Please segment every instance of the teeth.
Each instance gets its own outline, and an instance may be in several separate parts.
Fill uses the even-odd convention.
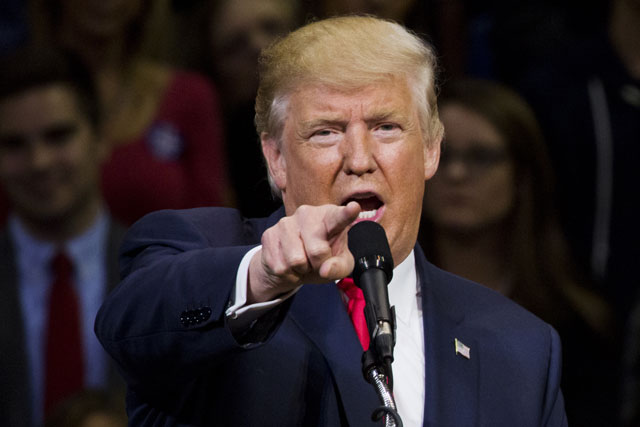
[[[361,219],[369,219],[374,217],[376,213],[377,210],[371,210],[369,211],[364,211],[359,214],[358,218]]]

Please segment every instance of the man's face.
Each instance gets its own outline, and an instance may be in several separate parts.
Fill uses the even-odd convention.
[[[82,209],[89,203],[94,203],[99,196],[99,166],[104,154],[102,145],[98,142],[86,115],[81,113],[74,92],[63,84],[53,84],[34,89],[0,100],[0,180],[16,212],[27,220],[38,222],[63,219]]]
[[[389,81],[349,92],[340,91],[323,86],[308,86],[295,91],[290,97],[280,149],[276,148],[275,141],[263,137],[265,152],[275,183],[280,189],[287,214],[292,214],[300,205],[345,204],[351,200],[359,201],[365,216],[381,224],[385,229],[396,265],[405,259],[415,244],[419,225],[425,181],[435,173],[439,156],[439,141],[430,145],[423,139],[418,110],[412,100],[409,88],[404,80],[394,79]]]

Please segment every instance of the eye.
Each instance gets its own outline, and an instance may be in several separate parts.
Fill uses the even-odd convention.
[[[395,123],[387,122],[388,123],[383,123],[376,126],[373,130],[374,134],[385,138],[398,136],[402,133],[402,129],[399,125]]]
[[[477,147],[470,150],[467,154],[469,162],[474,164],[479,167],[489,167],[494,165],[502,161],[506,158],[506,153],[504,149],[497,148],[481,147]]]
[[[324,128],[312,132],[308,140],[311,142],[321,144],[331,144],[335,143],[339,140],[341,136],[341,132],[333,129],[328,128]]]
[[[322,129],[324,130],[320,130],[313,133],[312,136],[324,137],[328,136],[332,134],[332,131],[327,129]]]
[[[50,127],[45,133],[45,137],[49,145],[60,146],[65,145],[75,135],[79,128],[74,124],[63,124]]]

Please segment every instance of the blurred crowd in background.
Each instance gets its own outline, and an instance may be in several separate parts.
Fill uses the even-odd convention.
[[[533,0],[525,3],[497,0],[3,0],[0,4],[0,292],[0,424],[11,426],[124,426],[124,386],[93,335],[93,319],[105,294],[117,283],[116,248],[125,228],[150,211],[215,206],[236,207],[247,217],[266,216],[279,206],[271,194],[253,121],[259,51],[280,36],[308,21],[338,14],[368,13],[400,22],[433,44],[439,56],[439,113],[446,129],[439,170],[426,186],[420,242],[432,263],[507,295],[558,329],[563,343],[563,389],[570,426],[640,426],[640,281],[633,271],[640,263],[640,217],[637,187],[640,182],[640,0]],[[58,318],[54,306],[75,307],[76,319]],[[55,356],[65,339],[65,352],[77,349],[77,356]],[[50,264],[64,257],[66,270]]]

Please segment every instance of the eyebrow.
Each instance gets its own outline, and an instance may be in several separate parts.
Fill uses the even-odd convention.
[[[376,112],[369,117],[365,118],[365,121],[369,124],[382,122],[389,121],[400,121],[404,120],[404,115],[400,113],[393,111],[380,111]]]
[[[320,127],[333,126],[337,125],[344,128],[348,122],[348,120],[341,119],[337,117],[333,118],[324,118],[314,119],[306,121],[302,121],[299,126],[303,130],[308,130]]]
[[[335,117],[319,118],[300,122],[300,128],[305,130],[320,127],[337,125],[341,127],[345,127],[349,121],[348,119],[344,119],[336,115]],[[365,117],[365,122],[369,125],[385,121],[400,121],[404,119],[404,115],[393,111],[381,111],[372,113],[370,116]]]

